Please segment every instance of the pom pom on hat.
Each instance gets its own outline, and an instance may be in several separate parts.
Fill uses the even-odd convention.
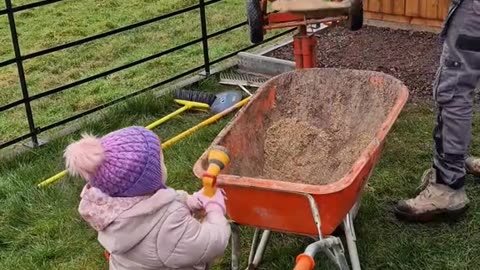
[[[86,180],[86,181],[90,181],[97,169],[102,163],[104,160],[105,154],[100,140],[94,136],[87,134],[83,134],[82,139],[72,144],[67,147],[64,153],[64,157],[66,162],[66,167],[69,173],[74,176],[79,176]]]

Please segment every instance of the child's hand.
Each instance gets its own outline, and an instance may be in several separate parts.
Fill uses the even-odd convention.
[[[193,195],[189,195],[186,191],[181,190],[177,190],[177,200],[185,204],[186,204],[190,211],[194,212],[199,210],[203,209],[203,207],[201,203],[197,197]]]
[[[203,208],[201,201],[194,195],[188,195],[186,202],[187,206],[189,207],[191,211],[195,211],[202,210]]]
[[[225,200],[226,199],[224,190],[223,189],[219,189],[217,188],[215,195],[211,198],[208,197],[203,194],[203,187],[201,190],[193,194],[193,197],[199,198],[198,199],[205,210],[206,214],[207,213],[214,211],[219,211],[223,213],[225,215],[226,211]]]

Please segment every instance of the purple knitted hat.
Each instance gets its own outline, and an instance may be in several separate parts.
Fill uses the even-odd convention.
[[[166,174],[163,164],[163,158],[160,140],[156,134],[146,128],[133,126],[115,131],[99,139],[89,135],[83,135],[82,139],[68,146],[65,152],[66,164],[67,168],[71,174],[81,176],[93,186],[99,189],[103,192],[113,197],[130,197],[141,196],[155,193],[159,189],[165,188]]]

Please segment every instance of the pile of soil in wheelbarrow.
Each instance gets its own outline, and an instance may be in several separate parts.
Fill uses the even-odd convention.
[[[346,175],[360,155],[373,139],[392,107],[397,96],[397,90],[401,87],[399,82],[391,84],[386,83],[380,90],[375,88],[370,81],[370,74],[354,71],[348,71],[333,69],[329,69],[320,73],[314,71],[304,71],[300,73],[289,73],[276,83],[276,106],[267,116],[263,133],[264,148],[263,159],[263,173],[262,178],[301,183],[320,185],[331,183],[339,180]]]
[[[331,67],[379,71],[390,74],[404,82],[409,89],[411,99],[430,100],[432,96],[432,85],[441,53],[441,46],[438,34],[426,32],[418,32],[366,26],[361,30],[353,32],[339,26],[318,33],[318,42],[317,49],[318,67]],[[293,47],[288,45],[274,51],[268,56],[294,61]]]

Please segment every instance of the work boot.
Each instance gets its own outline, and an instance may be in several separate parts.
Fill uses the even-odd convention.
[[[422,184],[420,187],[421,190],[417,197],[411,199],[398,201],[393,209],[397,217],[408,221],[427,222],[443,217],[453,218],[457,217],[465,211],[469,202],[464,188],[455,190],[448,186],[443,184],[436,183],[435,169],[429,169],[424,174],[422,178]]]
[[[471,156],[465,160],[465,168],[467,173],[472,175],[479,176],[480,176],[480,158],[479,158]]]

